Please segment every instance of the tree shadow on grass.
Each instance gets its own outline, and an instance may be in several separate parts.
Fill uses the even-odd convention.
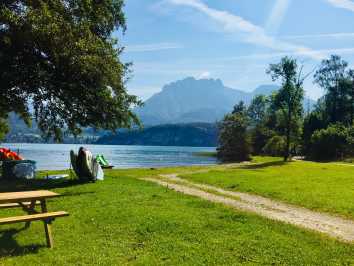
[[[61,193],[61,196],[66,197],[73,197],[85,195],[89,194],[93,194],[96,193],[92,191],[88,191],[86,192],[67,192]]]
[[[43,245],[30,245],[20,246],[15,239],[14,240],[15,235],[24,230],[26,229],[24,228],[20,229],[12,229],[4,230],[0,231],[0,257],[8,257],[19,256],[24,255],[30,253],[38,253],[39,249],[47,246]]]
[[[65,179],[51,180],[43,179],[23,180],[15,179],[13,180],[0,180],[0,192],[13,192],[18,191],[39,190],[48,189],[48,190],[52,189],[59,188],[71,187],[79,185],[87,184],[87,182],[83,182],[78,180],[69,179]]]
[[[279,161],[273,161],[271,162],[267,162],[263,163],[253,164],[243,165],[240,167],[238,168],[245,169],[260,169],[275,166],[282,166],[288,164],[289,164],[289,162]]]

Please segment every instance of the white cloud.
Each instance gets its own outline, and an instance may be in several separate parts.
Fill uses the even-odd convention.
[[[276,0],[276,1],[270,14],[265,25],[266,32],[277,33],[281,24],[284,19],[287,12],[291,3],[291,0]]]
[[[338,8],[346,9],[350,11],[354,12],[354,2],[350,0],[325,0],[334,6]]]
[[[231,73],[260,70],[264,74],[266,69],[270,63],[283,57],[288,55],[301,58],[301,54],[282,52],[274,52],[270,53],[259,53],[248,55],[221,57],[216,57],[210,58],[206,57],[202,59],[198,58],[189,57],[186,59],[181,59],[174,61],[172,65],[170,62],[136,61],[134,63],[134,72],[141,74],[151,75],[155,74],[159,76],[175,76],[177,75],[181,77],[188,76],[193,76],[197,78],[207,78],[211,76],[219,76],[220,74]],[[331,54],[346,55],[354,55],[354,47],[349,48],[338,48],[313,50],[313,53],[317,54],[321,54],[328,58]],[[318,62],[313,62],[308,64],[311,65]],[[249,66],[249,68],[245,68],[245,64]]]
[[[204,3],[200,0],[168,0],[169,3],[176,5],[188,6],[197,10],[203,13],[211,19],[221,25],[224,32],[229,33],[242,33],[241,40],[245,42],[266,47],[271,49],[289,52],[295,52],[316,59],[320,59],[324,57],[316,53],[313,53],[312,49],[308,48],[304,46],[297,45],[287,42],[278,40],[273,37],[268,35],[262,27],[255,25],[241,17],[226,11],[223,11],[211,8]]]
[[[324,53],[328,55],[335,54],[341,55],[346,54],[354,54],[354,47],[350,48],[335,48],[329,49],[317,50],[320,51],[322,53]]]
[[[295,39],[307,39],[326,38],[340,39],[345,38],[354,38],[354,33],[327,33],[323,34],[314,34],[298,35],[280,36],[281,39],[290,39],[288,40]]]
[[[243,56],[229,57],[228,60],[233,61],[237,61],[246,59],[248,60],[252,59],[257,60],[269,60],[269,59],[287,56],[301,56],[302,54],[295,51],[291,53],[287,52],[267,53],[263,53],[248,55]],[[342,55],[354,55],[354,47],[350,47],[352,48],[338,48],[324,49],[312,50],[311,54],[316,57],[320,55],[321,56],[328,57],[333,54]]]
[[[206,79],[210,77],[211,75],[212,74],[208,71],[204,71],[206,72],[202,72],[197,78],[198,79]]]
[[[168,42],[164,43],[147,44],[135,45],[128,45],[125,49],[126,52],[147,52],[165,50],[176,49],[180,49],[184,47],[180,44],[176,43],[166,43]]]

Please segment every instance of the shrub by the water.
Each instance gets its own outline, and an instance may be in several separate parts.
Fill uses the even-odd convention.
[[[251,143],[250,138],[247,131],[248,122],[246,117],[243,114],[239,113],[237,114],[229,114],[225,116],[224,120],[220,123],[219,140],[219,146],[217,152],[217,156],[221,161],[226,162],[239,162],[243,161],[250,160],[251,147]]]

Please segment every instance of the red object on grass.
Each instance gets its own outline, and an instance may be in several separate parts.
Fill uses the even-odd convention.
[[[0,148],[0,161],[11,160],[23,160],[23,158],[15,152],[14,152],[9,149],[4,148]]]

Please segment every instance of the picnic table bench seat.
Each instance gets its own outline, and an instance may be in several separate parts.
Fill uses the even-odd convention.
[[[13,208],[26,206],[24,207],[30,207],[30,206],[32,202],[23,202],[21,203],[10,203],[0,204],[0,209]],[[35,204],[36,205],[40,205],[40,201],[36,201]]]
[[[39,220],[48,221],[54,220],[55,218],[68,216],[70,214],[64,211],[59,211],[57,212],[53,212],[39,213],[28,215],[16,216],[12,217],[0,218],[0,225],[4,224],[8,224],[24,222],[35,221]]]

